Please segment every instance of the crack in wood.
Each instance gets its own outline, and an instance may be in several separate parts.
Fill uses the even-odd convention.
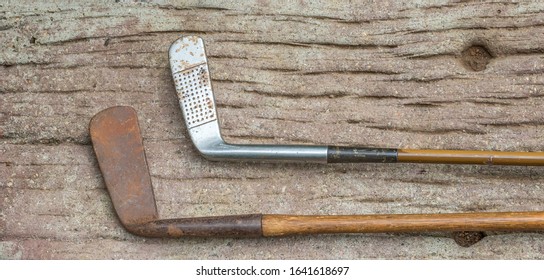
[[[411,127],[396,127],[392,126],[374,125],[370,125],[366,127],[369,128],[388,131],[392,131],[409,133],[432,134],[436,135],[443,134],[455,133],[468,134],[478,135],[487,134],[486,130],[482,130],[473,128],[472,129],[466,128],[431,128],[427,129]]]

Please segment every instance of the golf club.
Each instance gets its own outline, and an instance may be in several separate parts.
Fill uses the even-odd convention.
[[[136,235],[151,237],[214,236],[219,237],[265,237],[307,234],[358,233],[444,231],[448,232],[463,231],[469,232],[482,231],[527,231],[544,229],[544,212],[497,212],[434,214],[351,215],[293,215],[259,214],[169,219],[160,219],[157,209],[136,112],[133,108],[121,106],[106,109],[95,115],[90,122],[90,133],[94,150],[107,188],[116,212],[123,226],[130,232]]]
[[[305,162],[332,163],[363,162],[375,162],[392,163],[397,162],[418,163],[509,165],[530,165],[539,166],[544,165],[544,152],[511,152],[489,151],[453,150],[430,150],[329,146],[291,145],[243,145],[226,143],[222,138],[220,129],[203,40],[195,36],[187,36],[174,41],[169,50],[169,56],[171,69],[180,105],[189,134],[193,143],[201,154],[207,159],[216,161],[227,160],[272,161]]]

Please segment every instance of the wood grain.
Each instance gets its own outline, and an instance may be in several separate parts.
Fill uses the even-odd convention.
[[[482,213],[422,214],[372,215],[306,215],[302,216],[284,215],[263,215],[262,220],[263,235],[268,237],[311,234],[365,233],[385,233],[420,232],[434,231],[439,232],[470,232],[493,231],[529,231],[542,230],[544,226],[544,212],[486,212]]]
[[[151,1],[144,3],[105,0],[79,5],[67,0],[45,5],[28,1],[0,4],[0,258],[44,259],[89,258],[208,258],[212,259],[333,258],[542,258],[544,236],[537,233],[492,233],[470,248],[459,248],[446,233],[382,234],[298,237],[261,240],[214,239],[148,240],[130,235],[118,224],[90,145],[88,122],[95,113],[110,106],[127,105],[137,108],[161,218],[256,213],[324,215],[336,214],[439,213],[482,211],[542,211],[542,170],[538,167],[467,166],[411,164],[394,165],[364,164],[317,165],[293,164],[210,163],[196,153],[185,130],[169,71],[167,53],[170,43],[182,35],[198,35],[206,39],[211,74],[223,133],[228,141],[242,143],[306,143],[414,149],[455,149],[521,151],[543,151],[544,56],[544,4],[533,2],[362,1],[354,3],[327,1],[281,3],[274,1]],[[486,53],[464,50],[483,47]]]
[[[493,151],[445,150],[422,150],[400,149],[398,152],[398,162],[413,163],[427,163],[450,164],[474,164],[497,165],[509,165],[544,166],[544,152],[515,152]]]

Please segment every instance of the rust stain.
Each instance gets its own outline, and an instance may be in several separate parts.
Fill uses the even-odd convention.
[[[171,237],[179,237],[184,235],[184,231],[174,225],[172,225],[172,224],[167,226],[167,235]]]
[[[191,65],[190,62],[184,60],[180,60],[179,63],[181,69],[185,69],[189,67]]]
[[[192,42],[193,42],[194,45],[196,45],[200,42],[198,42],[199,38],[195,36],[190,36],[186,38],[188,39],[188,40]]]
[[[188,44],[185,43],[181,44],[179,48],[175,51],[176,53],[181,51],[181,50],[185,49],[190,45]]]
[[[199,77],[202,85],[207,85],[209,81],[209,77],[208,73],[204,67],[202,67],[199,71]]]
[[[206,103],[208,107],[211,111],[212,108],[213,110],[214,108],[213,100],[209,97],[206,98]]]

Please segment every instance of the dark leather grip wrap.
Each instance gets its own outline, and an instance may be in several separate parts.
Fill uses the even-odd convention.
[[[369,148],[351,147],[329,146],[327,154],[327,163],[360,163],[364,162],[375,163],[390,163],[397,162],[397,149]]]
[[[210,237],[262,237],[262,214],[251,214],[249,215],[223,216],[200,217],[192,218],[169,219],[153,221],[139,225],[126,225],[127,230],[137,235],[149,237],[178,237],[187,236]]]

